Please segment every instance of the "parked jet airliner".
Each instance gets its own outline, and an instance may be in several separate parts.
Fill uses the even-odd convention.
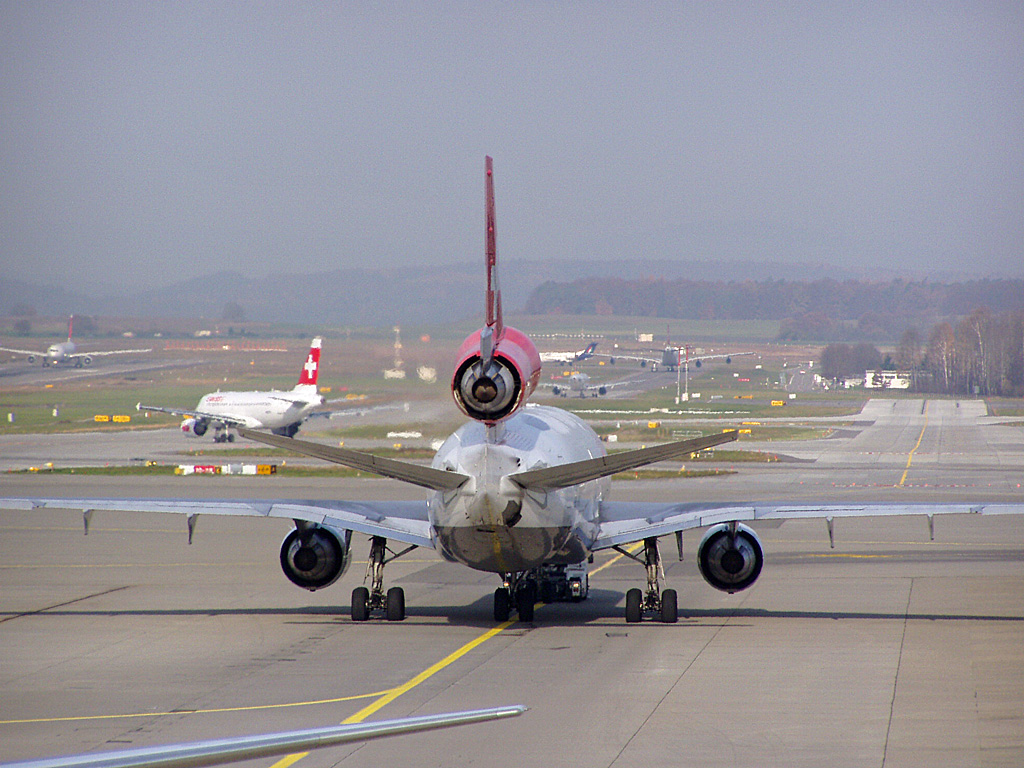
[[[313,338],[308,355],[301,369],[298,383],[291,391],[278,391],[213,392],[203,396],[194,410],[137,404],[137,410],[161,412],[187,417],[181,424],[182,431],[189,436],[202,437],[212,426],[215,442],[233,442],[235,438],[229,429],[242,427],[270,429],[278,435],[294,436],[302,423],[316,408],[324,404],[324,398],[318,393],[317,386],[321,348],[321,337]]]
[[[607,455],[603,443],[588,425],[569,411],[528,403],[540,377],[541,363],[535,346],[523,332],[504,324],[498,282],[492,161],[486,158],[486,264],[485,325],[465,340],[457,355],[451,386],[456,405],[470,420],[442,443],[429,467],[301,440],[239,428],[241,436],[427,488],[426,501],[335,500],[331,501],[104,498],[0,498],[0,507],[20,509],[43,507],[84,510],[86,527],[96,509],[174,512],[188,515],[190,532],[198,514],[291,518],[296,526],[281,543],[280,562],[288,579],[311,591],[332,585],[351,563],[351,531],[370,535],[369,586],[353,589],[351,618],[362,622],[378,609],[391,621],[405,617],[405,597],[401,586],[384,590],[384,565],[418,547],[437,549],[444,558],[500,577],[493,604],[494,619],[504,622],[514,609],[521,621],[532,621],[536,599],[564,593],[577,600],[586,597],[585,564],[593,552],[612,548],[646,567],[646,590],[629,589],[625,602],[626,622],[638,622],[647,614],[667,623],[677,621],[677,593],[662,587],[658,538],[674,534],[681,552],[683,530],[707,528],[696,553],[700,571],[710,586],[731,593],[750,587],[760,575],[765,557],[757,533],[743,522],[762,519],[824,518],[831,528],[834,517],[913,514],[929,517],[943,513],[1024,514],[1024,504],[790,504],[613,501],[609,497],[611,474],[682,456],[736,439],[735,431]],[[639,557],[623,547],[640,541],[644,545]],[[389,541],[408,545],[397,552],[390,548]],[[559,578],[572,582],[560,591]]]
[[[52,344],[43,352],[10,348],[0,347],[0,351],[4,351],[26,355],[26,361],[30,364],[35,363],[37,359],[41,359],[44,367],[50,365],[55,366],[64,363],[72,364],[78,368],[91,365],[96,357],[121,354],[144,353],[150,352],[152,349],[127,349],[87,352],[78,352],[76,345],[72,340],[73,324],[74,315],[69,318],[68,337],[66,341]]]

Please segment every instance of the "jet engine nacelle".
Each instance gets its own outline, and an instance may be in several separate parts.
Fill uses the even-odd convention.
[[[604,396],[607,392],[607,388],[604,386],[600,386],[597,391],[599,395]]]
[[[540,376],[541,364],[539,354],[530,339],[519,330],[506,326],[494,345],[487,368],[481,354],[481,334],[484,329],[473,334],[465,340],[459,350],[452,383],[453,396],[459,408],[470,418],[487,423],[495,423],[508,417],[522,406],[535,389]]]
[[[85,366],[90,366],[93,362],[93,358],[87,355],[81,358],[82,364]]]
[[[351,532],[337,530],[327,527],[311,527],[304,530],[296,528],[287,535],[281,546],[280,559],[284,573],[295,585],[313,591],[333,584],[347,569],[350,563],[350,546]]]
[[[741,524],[731,524],[727,523],[712,527],[707,531],[698,548],[698,564],[702,575],[709,584],[717,589],[731,593],[746,589],[754,583],[760,574],[763,563],[763,550],[759,539],[752,529]]]
[[[28,355],[26,359],[27,363],[29,364],[33,364],[37,361],[37,356],[35,355]]]
[[[205,419],[187,418],[181,423],[181,429],[186,436],[193,437],[202,437],[206,432],[208,427],[208,423]]]

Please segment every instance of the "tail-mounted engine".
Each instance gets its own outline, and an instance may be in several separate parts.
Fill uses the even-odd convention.
[[[709,584],[717,589],[731,593],[746,589],[754,583],[760,574],[763,563],[763,550],[759,539],[753,530],[741,524],[727,523],[713,527],[707,531],[698,548],[698,564],[702,575]]]
[[[350,564],[349,547],[351,531],[338,531],[325,527],[309,527],[291,531],[283,541],[280,556],[282,568],[288,579],[298,586],[313,591],[331,585],[342,575]]]
[[[458,406],[470,418],[487,423],[495,423],[510,416],[523,404],[534,390],[540,377],[541,364],[539,355],[531,340],[517,329],[505,326],[500,333],[500,338],[494,341],[492,328],[486,327],[467,338],[460,348],[452,384],[453,395]]]
[[[208,422],[204,419],[190,418],[185,419],[181,425],[181,429],[186,436],[202,437],[206,432],[208,428]]]

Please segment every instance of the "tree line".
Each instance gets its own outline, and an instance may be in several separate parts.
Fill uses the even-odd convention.
[[[1024,311],[1024,279],[981,280],[950,284],[898,279],[887,281],[830,280],[800,281],[773,280],[721,281],[686,279],[626,279],[593,277],[569,282],[548,281],[538,286],[528,298],[525,309],[528,314],[590,314],[709,320],[774,320],[780,322],[780,339],[798,341],[891,341],[909,326],[926,327],[946,317],[965,316],[981,305],[995,312]]]
[[[822,351],[820,363],[823,377],[836,380],[863,375],[864,371],[878,368],[905,371],[911,373],[912,387],[916,391],[963,395],[1024,397],[1024,311],[994,313],[987,308],[976,308],[954,323],[943,321],[933,324],[926,337],[915,327],[909,327],[902,334],[892,354],[883,357],[877,348],[865,343],[852,346],[842,343],[829,344]]]

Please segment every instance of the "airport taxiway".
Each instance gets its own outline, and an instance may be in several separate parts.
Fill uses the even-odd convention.
[[[352,568],[335,586],[311,594],[288,583],[275,561],[287,522],[201,517],[189,547],[184,520],[172,515],[96,514],[86,538],[77,512],[0,512],[0,760],[167,742],[514,703],[531,707],[520,719],[310,753],[293,764],[301,768],[340,765],[632,766],[713,764],[847,766],[1024,765],[1024,520],[1018,517],[949,516],[936,521],[936,541],[929,542],[923,519],[841,520],[834,551],[819,520],[759,527],[766,551],[764,574],[751,589],[733,596],[717,592],[703,582],[693,559],[700,532],[687,532],[681,564],[668,540],[663,544],[668,584],[678,589],[682,619],[675,625],[623,623],[623,592],[643,583],[643,567],[607,552],[596,556],[588,601],[543,606],[531,624],[495,624],[489,615],[496,577],[444,562],[431,552],[417,551],[387,566],[386,583],[405,587],[409,616],[403,623],[349,621],[350,589],[362,583],[367,545],[356,536]],[[736,465],[737,474],[719,478],[615,483],[617,498],[784,498],[1020,501],[1024,453],[1017,428],[1000,426],[949,401],[873,401],[857,430],[801,447],[800,461]],[[419,498],[419,490],[389,481],[221,477],[153,479],[2,475],[2,495],[100,495]]]

